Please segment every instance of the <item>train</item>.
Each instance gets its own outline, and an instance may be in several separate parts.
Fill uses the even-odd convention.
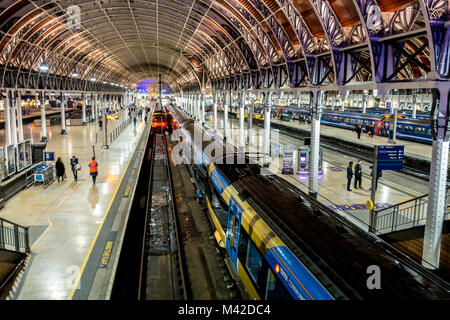
[[[365,115],[358,113],[331,111],[323,111],[321,119],[321,123],[331,126],[353,130],[355,124],[361,124],[363,131],[367,131],[367,125],[372,125],[375,129],[375,134],[379,134],[379,129],[385,127],[390,120],[388,119],[383,119],[385,114],[381,116],[369,115]],[[407,140],[424,144],[432,145],[432,137],[430,123],[430,119],[416,119],[404,118],[397,121],[397,139]],[[309,116],[310,111],[306,109],[301,109],[281,108],[284,112],[288,112],[292,114],[300,114]]]
[[[198,188],[198,192],[203,200],[206,213],[214,229],[215,241],[224,254],[226,263],[243,296],[248,299],[281,300],[413,299],[450,299],[450,285],[373,234],[364,231],[283,179],[259,165],[257,155],[240,152],[204,128],[175,106],[171,106],[172,113],[181,127],[172,137],[172,141],[179,141],[172,149],[197,161],[187,161]],[[370,280],[371,270],[377,268],[381,273],[381,287],[373,287]],[[194,136],[203,136],[202,141],[193,141]],[[213,153],[210,145],[215,142]]]

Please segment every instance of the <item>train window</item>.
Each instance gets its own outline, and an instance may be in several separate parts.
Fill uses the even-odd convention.
[[[236,237],[237,235],[236,230],[238,230],[240,226],[239,224],[239,220],[237,219],[233,213],[231,213],[230,216],[231,222],[230,220],[231,232],[229,235],[229,241],[231,246],[235,251],[237,248],[237,241]]]
[[[222,197],[217,191],[213,185],[211,179],[208,179],[207,194],[208,197],[212,208],[220,224],[224,230],[227,228],[228,212],[228,206],[225,202]]]
[[[249,238],[249,237],[246,231],[242,225],[240,227],[240,232],[238,248],[238,258],[240,261],[241,265],[246,261]]]
[[[268,269],[267,280],[266,290],[265,297],[266,300],[292,300],[292,297],[282,283],[272,271],[271,269]]]
[[[261,272],[263,263],[263,258],[256,247],[255,246],[250,240],[248,243],[247,255],[246,260],[246,267],[255,284],[258,284],[260,279]]]

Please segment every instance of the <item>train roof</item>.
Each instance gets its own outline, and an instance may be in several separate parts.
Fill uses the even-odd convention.
[[[254,164],[248,163],[241,165],[215,164],[228,180],[262,218],[301,261],[306,263],[311,271],[319,280],[325,276],[350,299],[408,299],[415,298],[438,299],[450,299],[450,285],[392,247],[381,239],[358,228],[283,179]],[[381,269],[381,290],[369,290],[366,283],[369,276],[367,268],[375,265]],[[228,153],[227,157],[233,157]]]

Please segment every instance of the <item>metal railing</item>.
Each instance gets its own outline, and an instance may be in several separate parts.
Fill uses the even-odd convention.
[[[5,219],[0,218],[0,249],[4,249],[19,252],[26,253],[30,253],[29,229],[28,227],[24,227],[12,222]]]
[[[428,207],[428,194],[422,196],[396,204],[390,207],[374,211],[375,220],[374,229],[380,234],[412,228],[418,226],[425,225]],[[450,195],[447,189],[446,204],[447,202],[447,210],[444,217],[444,221],[450,219],[450,214],[449,205]]]

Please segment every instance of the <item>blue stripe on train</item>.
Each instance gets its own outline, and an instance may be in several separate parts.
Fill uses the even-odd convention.
[[[229,183],[223,175],[219,172],[217,168],[216,168],[212,170],[211,175],[211,179],[213,183],[213,184],[220,194],[222,194],[225,189],[230,185]]]
[[[279,266],[278,276],[293,298],[299,300],[335,300],[322,285],[309,271],[293,254],[286,246],[277,246],[269,249],[266,253],[265,257],[272,269],[277,270],[276,265]]]

